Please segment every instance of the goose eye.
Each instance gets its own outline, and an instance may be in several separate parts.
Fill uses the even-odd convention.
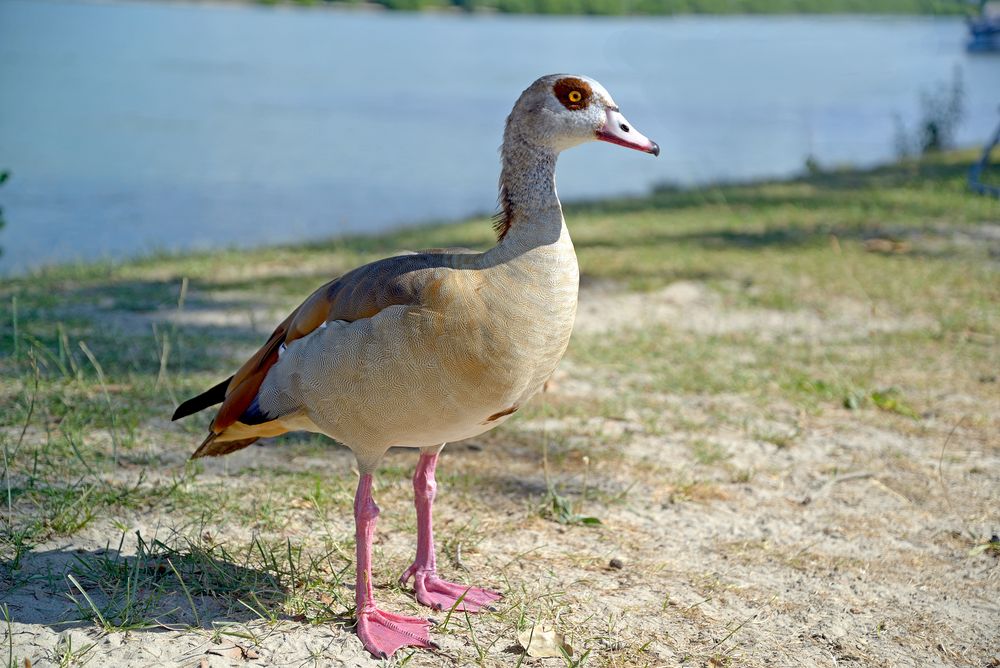
[[[586,108],[589,104],[591,100],[593,91],[590,85],[585,81],[575,77],[565,77],[555,82],[553,89],[555,96],[563,106],[572,111],[576,111]]]

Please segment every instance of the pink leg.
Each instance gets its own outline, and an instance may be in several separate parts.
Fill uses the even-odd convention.
[[[360,478],[355,500],[356,542],[357,561],[356,566],[356,599],[357,633],[367,651],[377,658],[387,658],[400,648],[405,646],[434,647],[429,638],[429,622],[424,619],[403,616],[379,610],[374,600],[371,563],[372,539],[379,510],[372,497],[372,475],[364,474]]]
[[[413,479],[417,517],[417,552],[415,562],[401,575],[400,583],[405,584],[413,576],[417,602],[438,610],[450,610],[461,597],[462,601],[456,609],[460,611],[477,612],[500,599],[501,595],[490,590],[451,583],[438,578],[436,571],[436,561],[433,535],[432,508],[436,491],[435,470],[438,454],[422,453]]]

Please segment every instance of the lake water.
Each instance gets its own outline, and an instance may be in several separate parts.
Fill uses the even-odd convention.
[[[798,172],[809,153],[824,163],[868,164],[893,158],[894,113],[911,124],[919,113],[919,93],[949,79],[960,66],[967,91],[967,115],[958,135],[961,143],[983,142],[998,121],[1000,58],[966,55],[964,25],[957,19],[844,17],[600,18],[436,15],[200,4],[90,3],[0,0],[0,166],[14,173],[0,192],[7,227],[0,232],[0,274],[62,260],[129,256],[160,249],[266,244],[318,238],[493,211],[500,139],[505,117],[520,91],[536,77],[549,72],[585,73],[603,82],[635,126],[661,144],[660,159],[602,144],[577,148],[560,158],[559,187],[564,200],[646,191],[660,182],[694,183]]]

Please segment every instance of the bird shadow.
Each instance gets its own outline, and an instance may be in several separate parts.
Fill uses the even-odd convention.
[[[0,586],[6,590],[4,597],[10,617],[20,623],[47,626],[56,632],[95,625],[106,631],[174,631],[198,629],[213,631],[255,622],[304,621],[307,616],[282,614],[294,592],[292,582],[299,574],[284,570],[274,553],[261,543],[251,547],[246,558],[237,558],[221,546],[192,541],[172,545],[156,540],[146,540],[137,531],[135,554],[124,554],[122,547],[90,550],[61,548],[27,552],[0,563]],[[341,602],[349,605],[350,595],[339,601],[329,597],[324,610],[309,610],[308,618],[347,626],[352,622]]]

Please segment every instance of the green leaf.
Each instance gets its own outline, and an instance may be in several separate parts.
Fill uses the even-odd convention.
[[[878,390],[871,393],[870,397],[875,406],[884,411],[897,413],[909,417],[914,418],[918,417],[915,411],[904,402],[900,392],[897,388],[890,388],[883,390]]]

